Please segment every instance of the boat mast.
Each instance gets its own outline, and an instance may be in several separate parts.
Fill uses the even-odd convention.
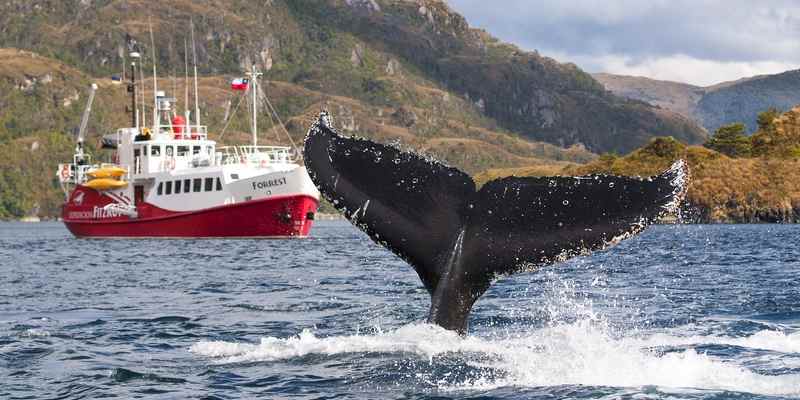
[[[252,135],[253,147],[257,146],[257,104],[258,78],[263,74],[257,70],[255,64],[253,64],[251,70],[247,75],[250,77],[250,81],[252,85],[251,89],[253,94],[252,105]]]
[[[194,79],[195,117],[197,129],[198,133],[200,129],[200,115],[199,110],[198,89],[197,66],[196,48],[195,41],[193,19],[190,19],[191,36],[193,55]]]
[[[158,111],[158,96],[157,73],[157,64],[154,39],[151,20],[152,19],[148,18],[149,30],[151,45],[151,52],[153,60],[153,99],[154,103],[153,114],[153,132],[159,132],[159,118],[160,116]]]
[[[132,58],[131,67],[130,82],[128,85],[128,92],[131,93],[131,105],[132,121],[131,119],[132,126],[136,128],[137,135],[140,133],[139,130],[140,125],[139,118],[139,110],[137,102],[136,91],[136,61],[139,57],[139,52],[131,52],[130,57]]]
[[[145,92],[145,81],[143,71],[143,62],[139,61],[138,68],[140,82],[140,86],[141,107],[141,111],[140,126],[146,124],[147,117],[146,116]]]
[[[190,133],[188,131],[188,126],[192,123],[190,122],[189,99],[189,91],[188,68],[188,45],[186,40],[184,37],[184,59],[185,63],[184,90],[184,115],[185,119],[183,131],[185,135]]]

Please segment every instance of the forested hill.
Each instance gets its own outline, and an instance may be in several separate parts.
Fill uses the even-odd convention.
[[[372,103],[403,104],[397,93],[406,89],[389,78],[392,69],[401,69],[469,101],[500,126],[529,138],[566,146],[581,143],[594,152],[625,152],[645,143],[654,135],[671,135],[692,143],[703,140],[703,132],[687,119],[606,93],[603,86],[573,64],[563,64],[533,52],[525,52],[468,26],[464,18],[450,9],[444,2],[429,0],[213,0],[205,1],[81,0],[53,1],[9,0],[0,4],[0,46],[26,49],[58,59],[97,77],[121,69],[125,33],[135,36],[149,55],[147,28],[150,19],[159,42],[158,52],[159,64],[176,68],[183,65],[183,42],[187,38],[189,17],[196,22],[201,71],[212,74],[237,73],[254,61],[270,72],[266,78],[296,83],[309,89],[361,99]]]
[[[287,122],[294,138],[299,141],[310,117],[324,107],[331,109],[344,131],[385,141],[395,140],[430,153],[472,173],[487,169],[589,161],[602,152],[626,153],[656,136],[670,135],[692,144],[704,141],[706,133],[686,117],[640,102],[615,96],[579,68],[498,41],[489,34],[469,27],[464,18],[440,1],[430,0],[165,0],[157,2],[141,0],[7,0],[0,3],[0,88],[0,150],[14,154],[0,161],[0,177],[7,183],[0,191],[0,218],[18,217],[23,214],[57,215],[60,197],[52,176],[55,164],[69,155],[71,144],[67,132],[77,126],[85,100],[85,89],[91,81],[102,84],[88,130],[92,138],[126,123],[124,87],[108,84],[109,75],[121,72],[127,33],[140,43],[146,69],[152,63],[149,29],[152,25],[160,74],[168,87],[181,91],[185,46],[189,39],[189,20],[194,20],[201,81],[202,111],[215,139],[228,119],[233,120],[223,141],[245,140],[246,124],[231,114],[238,100],[226,89],[227,81],[255,63],[266,72],[264,90]]]

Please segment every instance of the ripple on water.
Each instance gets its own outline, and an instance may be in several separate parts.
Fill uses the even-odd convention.
[[[73,240],[60,224],[0,225],[0,275],[6,283],[0,287],[0,398],[242,398],[357,399],[412,398],[417,399],[652,398],[800,398],[800,263],[800,231],[794,226],[658,226],[616,247],[533,273],[500,279],[477,304],[471,322],[471,335],[464,338],[425,324],[430,298],[412,269],[345,222],[321,222],[310,240],[272,241],[95,241]]]

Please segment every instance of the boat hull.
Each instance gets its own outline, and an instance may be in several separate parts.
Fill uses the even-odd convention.
[[[305,195],[293,195],[255,200],[194,211],[184,212],[175,212],[158,208],[145,202],[137,207],[138,217],[134,218],[99,212],[76,211],[67,205],[63,211],[64,222],[69,231],[77,237],[86,238],[300,238],[308,236],[319,203],[315,198]],[[70,217],[77,215],[82,218]]]

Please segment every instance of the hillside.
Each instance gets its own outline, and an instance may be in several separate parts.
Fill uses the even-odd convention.
[[[772,107],[782,110],[787,110],[800,102],[800,69],[773,75],[756,76],[706,87],[701,87],[675,82],[655,80],[641,77],[622,76],[602,73],[592,75],[611,92],[620,96],[646,102],[673,111],[690,118],[702,125],[711,133],[721,126],[737,122],[745,123],[749,132],[754,132],[757,128],[756,120],[759,113]]]
[[[68,158],[73,145],[69,133],[77,127],[86,99],[86,89],[92,81],[100,85],[89,126],[90,147],[99,135],[126,124],[124,86],[111,85],[108,76],[120,72],[126,52],[125,35],[129,34],[141,45],[145,69],[153,64],[148,30],[152,25],[161,86],[181,96],[185,43],[190,39],[189,20],[194,20],[201,81],[201,110],[214,138],[230,144],[247,141],[245,115],[230,115],[239,101],[227,88],[229,80],[254,63],[265,71],[265,91],[287,124],[294,141],[300,141],[311,117],[324,107],[331,110],[344,131],[425,151],[472,174],[490,168],[530,167],[549,168],[588,162],[601,152],[624,153],[658,135],[673,135],[693,144],[705,140],[705,133],[688,119],[671,112],[610,94],[596,81],[573,64],[562,64],[535,52],[527,53],[468,26],[465,20],[439,0],[213,0],[203,1],[167,0],[156,3],[142,0],[50,1],[0,1],[0,148],[10,155],[0,162],[0,173],[5,184],[0,191],[0,218],[15,218],[30,213],[49,218],[58,215],[61,196],[52,175],[56,164]],[[261,127],[275,129],[263,114]],[[231,123],[224,137],[220,137],[227,117]],[[263,134],[283,141],[275,130]],[[98,158],[107,159],[111,155],[97,151]]]
[[[74,146],[72,132],[78,124],[86,99],[88,85],[94,81],[100,85],[89,126],[87,144],[97,159],[110,160],[111,152],[95,150],[100,135],[127,123],[129,118],[124,111],[128,98],[123,85],[113,85],[109,79],[93,78],[58,61],[29,52],[12,49],[0,49],[0,128],[0,151],[6,155],[0,162],[0,218],[17,218],[27,214],[56,217],[63,199],[54,176],[56,165],[69,159]],[[265,82],[263,88],[282,117],[295,143],[301,142],[309,123],[322,108],[330,109],[336,117],[337,126],[346,133],[355,133],[385,142],[399,142],[408,147],[424,151],[472,173],[491,167],[552,164],[563,165],[591,160],[596,156],[579,146],[566,149],[546,143],[524,140],[506,131],[492,129],[494,123],[482,116],[468,103],[437,88],[413,83],[397,77],[417,103],[396,107],[373,105],[362,100],[315,91],[293,83],[276,81]],[[241,96],[229,90],[229,76],[208,76],[200,79],[201,110],[204,123],[209,125],[211,138],[228,144],[249,142],[246,102],[235,112]],[[290,144],[266,114],[261,114],[262,140],[285,145]],[[183,79],[165,77],[160,80],[161,87],[183,93]],[[145,80],[148,89],[153,81]],[[177,107],[184,108],[180,99]]]
[[[608,94],[593,78],[572,64],[562,64],[534,52],[529,54],[468,26],[464,18],[438,0],[270,0],[202,1],[169,0],[156,3],[140,0],[62,1],[58,2],[10,0],[0,4],[0,47],[22,48],[55,58],[97,77],[121,70],[124,34],[131,33],[143,47],[144,53],[149,55],[148,20],[152,21],[155,36],[161,40],[157,55],[161,66],[183,66],[183,43],[188,36],[188,19],[195,18],[202,71],[209,74],[236,74],[254,62],[267,71],[269,80],[289,82],[328,94],[355,98],[369,103],[396,106],[415,102],[392,77],[403,73],[412,81],[425,82],[470,102],[480,113],[496,122],[498,126],[532,140],[544,141],[564,147],[580,143],[593,152],[627,152],[656,135],[669,134],[691,143],[702,142],[705,134],[694,124],[684,118]]]
[[[622,97],[643,101],[656,106],[676,112],[687,117],[696,118],[695,112],[698,104],[705,92],[704,88],[683,83],[651,79],[643,77],[616,75],[605,73],[591,74],[596,79],[608,90]]]
[[[705,147],[685,145],[672,138],[656,138],[649,144],[623,157],[607,155],[585,165],[560,167],[535,167],[504,169],[492,169],[476,176],[480,183],[503,176],[583,175],[593,173],[607,173],[634,176],[649,176],[657,173],[668,167],[673,161],[680,158],[688,161],[691,173],[685,216],[687,221],[704,222],[800,222],[800,136],[800,107],[796,107],[774,119],[771,123],[750,138],[757,157],[732,158]]]

